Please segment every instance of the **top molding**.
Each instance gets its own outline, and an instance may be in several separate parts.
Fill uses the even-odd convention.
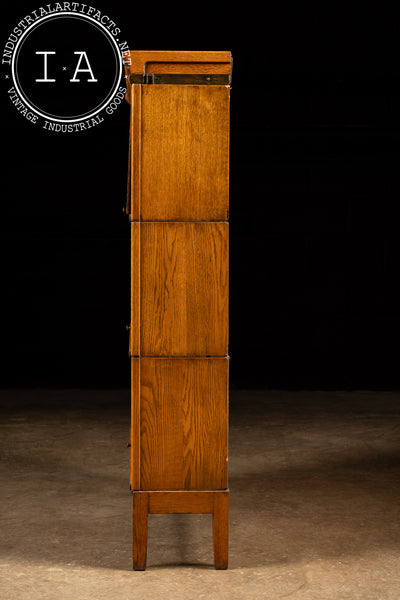
[[[134,50],[125,52],[123,56],[128,92],[126,97],[129,102],[131,82],[135,80],[137,75],[143,76],[143,82],[151,74],[155,74],[160,75],[164,74],[195,75],[228,75],[230,80],[232,69],[232,56],[230,51],[149,51]]]

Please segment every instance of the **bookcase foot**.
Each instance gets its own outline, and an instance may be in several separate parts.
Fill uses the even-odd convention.
[[[187,490],[183,491],[133,491],[133,570],[145,570],[146,566],[147,548],[148,514],[161,514],[184,513],[201,514],[208,513],[213,515],[213,531],[214,563],[215,569],[226,569],[228,565],[229,515],[229,490],[205,491],[196,491]]]
[[[145,570],[146,566],[147,550],[148,524],[148,502],[147,495],[140,492],[133,492],[133,570]]]
[[[214,499],[213,524],[214,563],[215,569],[227,569],[228,565],[228,551],[229,529],[229,494],[219,493],[221,494],[215,494]]]

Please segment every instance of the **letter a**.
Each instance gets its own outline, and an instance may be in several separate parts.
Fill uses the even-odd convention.
[[[70,82],[80,82],[80,80],[76,76],[78,72],[89,72],[91,77],[86,81],[91,82],[97,82],[98,80],[94,78],[94,76],[91,68],[89,63],[87,55],[85,51],[78,51],[74,52],[75,55],[79,54],[80,56],[74,75],[72,79],[70,79]],[[83,56],[85,57],[87,68],[79,68],[81,64]]]

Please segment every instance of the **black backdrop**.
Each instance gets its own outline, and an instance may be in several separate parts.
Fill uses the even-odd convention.
[[[400,313],[399,290],[400,243],[398,230],[400,112],[399,33],[398,16],[378,9],[351,13],[335,5],[331,12],[305,12],[303,6],[266,9],[255,3],[185,5],[94,2],[95,7],[110,14],[120,26],[132,49],[232,50],[234,63],[231,102],[231,255],[230,346],[232,387],[317,388],[398,388],[400,383],[399,356]],[[124,105],[100,126],[81,133],[57,134],[36,128],[19,115],[7,97],[8,82],[2,80],[1,101],[1,386],[124,387],[129,385],[128,335],[125,328],[129,320],[129,225],[122,209],[125,204],[129,107]],[[2,47],[15,24],[41,2],[2,3]]]

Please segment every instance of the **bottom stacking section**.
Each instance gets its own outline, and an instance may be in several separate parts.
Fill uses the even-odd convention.
[[[132,375],[131,434],[131,490],[223,490],[228,488],[228,375],[229,361],[228,357],[214,358],[131,358]]]
[[[131,427],[131,488],[133,492],[133,566],[135,570],[142,570],[146,567],[148,514],[157,513],[211,513],[213,517],[214,563],[216,569],[226,569],[228,562],[228,508],[229,501],[228,478],[228,377],[229,357],[211,358],[176,358],[132,357],[131,362],[132,374]]]

